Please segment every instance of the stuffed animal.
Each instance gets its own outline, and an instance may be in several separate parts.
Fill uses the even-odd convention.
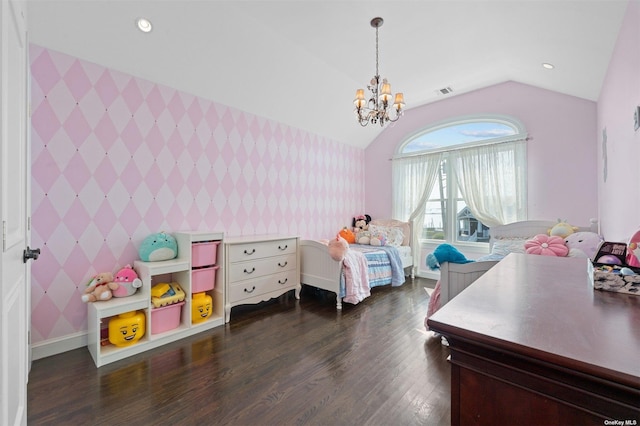
[[[338,235],[343,238],[350,244],[355,244],[355,234],[345,226],[342,230],[339,231]]]
[[[640,229],[632,236],[628,244],[626,262],[628,266],[635,267],[640,267]]]
[[[563,257],[567,256],[569,249],[566,245],[564,239],[557,236],[549,236],[545,234],[539,234],[530,239],[525,242],[525,250],[527,254]]]
[[[363,245],[369,245],[371,242],[371,232],[367,230],[368,231],[361,231],[356,233],[355,236],[356,240],[355,243]]]
[[[330,255],[333,260],[338,261],[343,260],[346,253],[349,247],[349,245],[347,241],[338,234],[335,238],[331,239],[328,243],[328,250]]]
[[[161,233],[151,234],[143,240],[139,249],[139,254],[142,261],[160,261],[174,259],[177,255],[178,251],[177,246],[177,242],[173,236],[164,232],[159,232]]]
[[[359,232],[368,230],[369,223],[371,219],[370,215],[366,214],[364,215],[360,215],[353,218],[352,222],[353,232],[355,233],[359,233]]]
[[[381,233],[376,233],[371,235],[369,244],[373,246],[382,246],[386,245],[387,241],[385,235]]]
[[[113,297],[124,297],[132,295],[136,292],[136,290],[142,286],[142,281],[139,279],[137,274],[130,265],[126,265],[126,266],[116,273],[114,280],[118,285],[117,289],[113,290]]]
[[[427,266],[432,270],[436,270],[440,269],[440,265],[445,262],[459,263],[463,264],[473,262],[475,261],[467,259],[458,249],[447,243],[438,245],[434,251],[434,252],[427,255],[426,262]]]
[[[576,232],[580,229],[571,225],[565,221],[558,219],[558,223],[553,226],[552,228],[548,230],[548,236],[557,236],[563,239],[575,232]]]
[[[101,273],[94,276],[89,282],[81,298],[83,302],[88,303],[88,302],[105,301],[111,299],[113,294],[112,292],[118,288],[118,284],[113,281],[114,279],[113,274],[109,273]]]
[[[564,239],[566,245],[569,249],[569,256],[574,257],[586,257],[593,260],[600,245],[605,240],[598,234],[593,232],[582,231],[571,234]]]

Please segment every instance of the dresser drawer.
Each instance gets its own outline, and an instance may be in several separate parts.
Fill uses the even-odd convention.
[[[244,299],[255,297],[275,291],[286,289],[292,289],[297,287],[299,282],[299,277],[295,269],[250,280],[245,280],[241,282],[231,283],[228,288],[229,303],[233,304]]]
[[[244,280],[257,278],[266,275],[278,273],[283,271],[294,270],[297,268],[297,255],[294,253],[287,255],[270,257],[242,262],[231,263],[228,268],[228,275],[230,283]]]
[[[284,239],[282,240],[264,241],[235,244],[229,247],[229,262],[241,262],[253,259],[296,253],[297,249],[297,239]]]

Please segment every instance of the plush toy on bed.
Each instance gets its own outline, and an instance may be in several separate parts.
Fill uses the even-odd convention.
[[[549,236],[545,234],[538,234],[531,239],[525,242],[524,248],[527,254],[563,257],[567,256],[569,249],[565,243],[564,239],[558,236]]]
[[[445,243],[437,246],[433,253],[427,254],[426,263],[431,270],[438,270],[443,262],[460,263],[462,264],[473,262],[473,260],[467,259],[463,253],[453,246]]]
[[[369,231],[362,231],[355,233],[355,242],[356,244],[367,245],[371,244],[371,232]]]
[[[594,232],[582,231],[580,232],[576,232],[571,234],[564,239],[566,245],[569,249],[569,253],[568,256],[573,257],[586,257],[593,260],[600,245],[604,240],[600,235]]]
[[[356,242],[355,234],[349,229],[345,226],[342,230],[339,231],[338,235],[347,241],[347,243],[351,244],[355,244]]]
[[[362,231],[367,231],[369,226],[369,221],[370,223],[371,219],[370,215],[366,214],[362,215],[360,215],[353,218],[352,223],[353,231],[354,233],[358,233]]]
[[[336,237],[328,241],[328,248],[329,254],[333,260],[338,261],[338,262],[344,259],[344,257],[349,247],[349,245],[347,241],[339,235],[336,235]]]
[[[575,232],[576,232],[580,229],[571,225],[565,221],[558,219],[558,223],[553,226],[552,228],[548,230],[548,236],[557,236],[563,239]]]
[[[387,240],[385,235],[382,233],[372,233],[370,239],[369,244],[373,246],[383,246],[387,244]]]

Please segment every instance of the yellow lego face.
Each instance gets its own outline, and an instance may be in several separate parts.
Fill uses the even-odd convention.
[[[204,320],[210,316],[212,309],[212,300],[211,296],[207,295],[199,295],[198,297],[194,297],[192,301],[192,322],[195,323]]]
[[[138,341],[144,336],[145,330],[145,318],[143,313],[139,312],[131,312],[123,314],[111,319],[109,323],[109,341],[116,346],[128,346]]]

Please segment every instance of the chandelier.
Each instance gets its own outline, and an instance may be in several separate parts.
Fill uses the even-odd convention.
[[[376,32],[376,73],[367,87],[371,94],[369,99],[365,101],[364,89],[358,89],[354,100],[355,110],[359,124],[364,127],[370,123],[374,124],[379,123],[382,128],[386,122],[395,122],[403,115],[404,101],[403,93],[397,93],[394,99],[393,108],[390,108],[390,101],[393,96],[391,92],[391,87],[386,78],[381,80],[379,72],[378,33],[378,28],[381,27],[384,21],[381,17],[376,17],[371,20],[371,26],[375,28]],[[390,110],[394,110],[393,119],[390,115]]]

